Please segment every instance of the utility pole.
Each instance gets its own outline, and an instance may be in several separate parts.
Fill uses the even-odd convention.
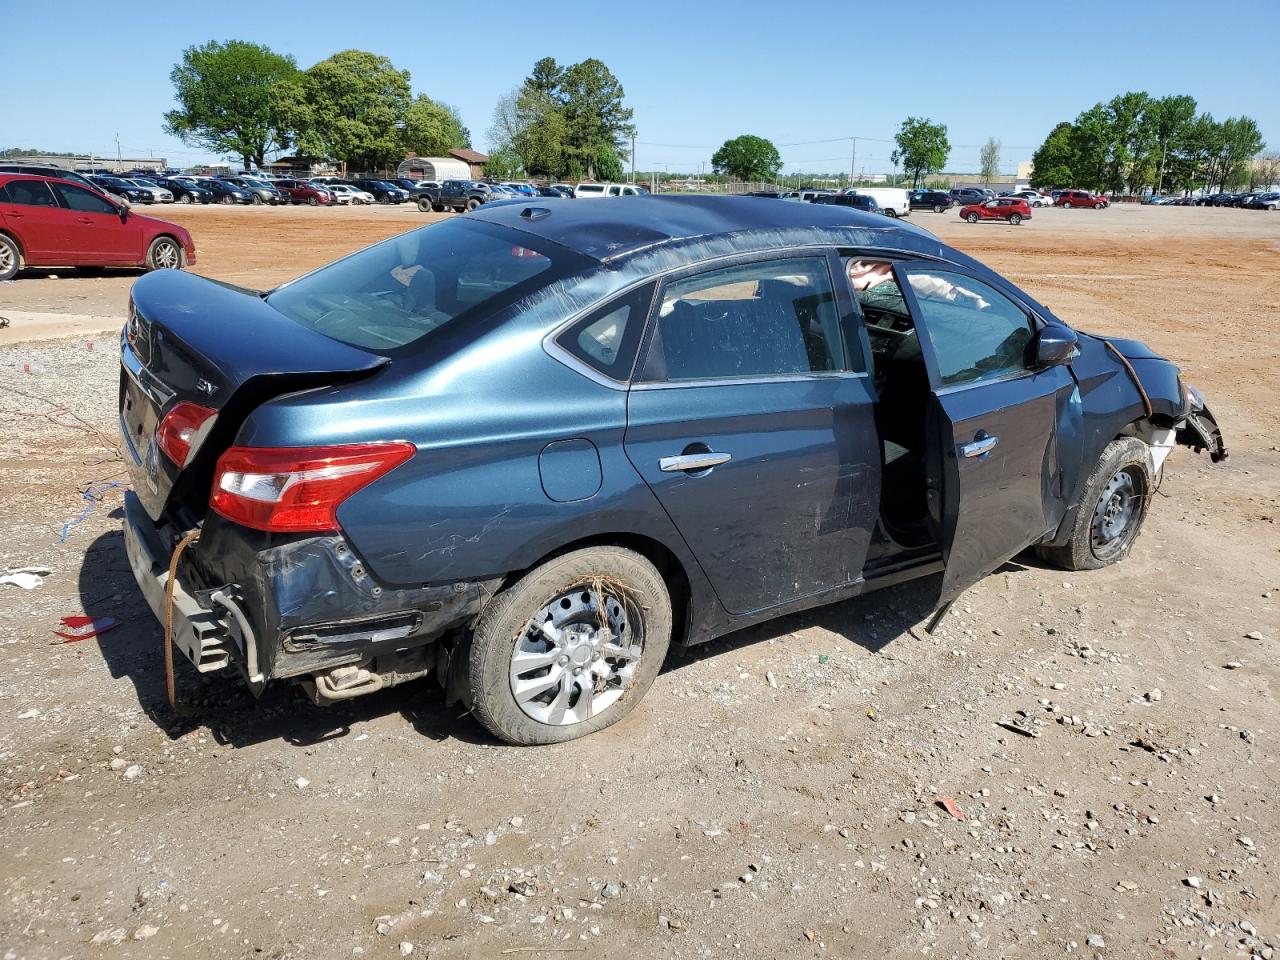
[[[118,168],[122,166],[122,160],[120,142],[118,132],[115,136],[115,141],[117,148],[117,152]]]
[[[856,151],[857,139],[855,136],[852,140],[852,149],[850,175],[850,185],[852,188],[856,169]]]
[[[631,139],[631,165],[630,182],[635,183],[635,159],[636,133],[633,128]]]

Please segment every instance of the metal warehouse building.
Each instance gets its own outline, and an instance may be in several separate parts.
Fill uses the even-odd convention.
[[[440,182],[449,179],[472,180],[482,176],[484,163],[489,159],[486,155],[470,150],[459,149],[451,151],[448,157],[422,157],[411,155],[398,165],[396,177],[436,181]]]

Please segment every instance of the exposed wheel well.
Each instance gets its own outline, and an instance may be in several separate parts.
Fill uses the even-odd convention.
[[[166,233],[161,233],[156,235],[148,245],[147,253],[150,254],[151,247],[158,241],[164,239],[172,241],[178,248],[180,267],[185,267],[187,258],[185,249],[179,238],[174,235]]]
[[[659,541],[639,534],[602,534],[565,544],[543,556],[523,570],[515,571],[503,578],[499,591],[503,590],[530,570],[555,557],[573,551],[594,546],[617,546],[632,550],[642,555],[654,565],[668,587],[672,608],[672,646],[683,644],[686,638],[689,621],[691,590],[689,580],[683,565],[673,552]]]

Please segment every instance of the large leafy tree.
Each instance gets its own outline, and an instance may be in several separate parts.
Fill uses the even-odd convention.
[[[500,98],[495,107],[492,122],[487,134],[491,151],[507,149],[519,157],[524,170],[531,176],[558,178],[565,168],[565,146],[566,122],[559,102],[542,88],[525,84]]]
[[[298,142],[305,152],[330,157],[345,162],[351,170],[370,171],[398,162],[404,153],[404,125],[410,102],[409,72],[397,69],[387,58],[363,51],[347,50],[335,54],[307,69],[303,80],[306,114]]]
[[[215,41],[187,48],[170,75],[179,107],[165,114],[165,130],[183,141],[223,155],[239,156],[246,167],[263,164],[267,154],[290,146],[300,87],[300,75],[293,57],[275,53],[266,46],[233,39],[225,43]]]
[[[406,106],[403,124],[403,145],[406,151],[415,153],[421,156],[439,156],[451,149],[470,146],[470,136],[456,108],[433,100],[424,94],[420,94]]]
[[[743,181],[771,181],[775,179],[782,167],[782,161],[778,150],[772,142],[759,136],[744,134],[725,142],[711,158],[712,167],[718,173],[722,173]]]
[[[1074,170],[1076,159],[1073,139],[1074,131],[1073,125],[1067,121],[1057,124],[1041,146],[1032,156],[1033,168],[1031,185],[1038,188],[1066,187],[1076,183]]]
[[[942,170],[947,161],[950,146],[945,125],[934,123],[926,118],[909,117],[904,121],[895,137],[898,155],[906,172],[911,176],[913,186],[918,186],[921,178]]]

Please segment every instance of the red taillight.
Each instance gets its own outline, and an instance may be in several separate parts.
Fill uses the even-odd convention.
[[[412,457],[417,449],[408,441],[310,448],[270,448],[232,447],[223,453],[216,466],[210,507],[223,517],[247,527],[270,532],[332,532],[341,529],[335,513],[342,501]]]
[[[165,415],[156,431],[156,444],[179,467],[187,466],[195,450],[211,426],[217,411],[197,404],[184,401],[177,404]]]

